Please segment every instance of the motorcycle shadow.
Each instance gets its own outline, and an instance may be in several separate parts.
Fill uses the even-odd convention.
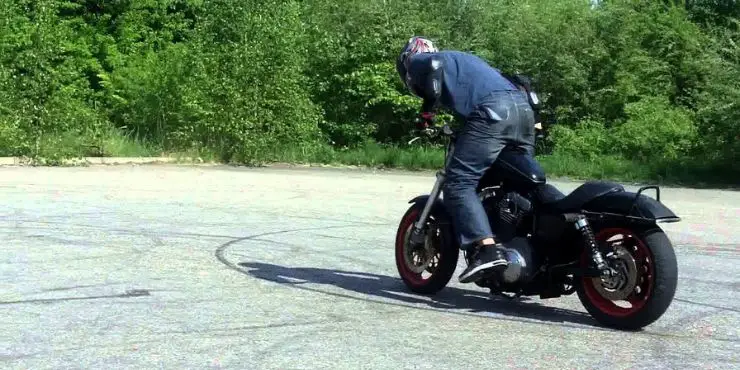
[[[546,322],[576,324],[599,327],[598,323],[587,313],[566,309],[544,306],[524,296],[512,301],[503,297],[493,297],[485,292],[464,289],[448,286],[435,295],[428,296],[415,294],[407,289],[400,278],[368,273],[306,267],[290,267],[258,262],[237,263],[241,271],[251,276],[264,280],[314,291],[318,290],[299,286],[308,283],[330,285],[365,295],[388,299],[397,303],[390,303],[398,306],[400,302],[416,305],[426,305],[434,309],[469,310],[465,312],[449,311],[455,313],[469,314],[476,312],[492,313],[520,319],[525,318]],[[351,298],[355,297],[342,295],[342,297]],[[323,293],[334,294],[329,292],[322,291]]]

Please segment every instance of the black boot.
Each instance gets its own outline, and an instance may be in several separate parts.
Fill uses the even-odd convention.
[[[475,281],[491,273],[505,269],[509,262],[508,262],[505,251],[501,244],[494,245],[486,245],[476,247],[472,260],[466,269],[460,274],[459,279],[460,283],[467,283]]]

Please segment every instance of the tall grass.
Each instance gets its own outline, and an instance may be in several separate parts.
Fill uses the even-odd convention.
[[[676,161],[664,161],[644,162],[629,160],[615,156],[601,156],[586,160],[562,154],[536,156],[549,178],[568,178],[578,180],[600,179],[632,183],[654,183],[700,187],[737,187],[740,181],[737,173],[723,171],[715,166],[711,167],[699,161],[687,159]],[[263,164],[278,163],[287,163],[343,166],[344,165],[386,169],[399,169],[416,171],[423,170],[436,170],[442,168],[444,163],[444,150],[438,147],[420,146],[401,147],[396,145],[381,145],[373,142],[369,142],[364,145],[353,149],[338,150],[328,146],[319,146],[306,150],[290,147],[274,148],[272,152],[267,152],[253,162]]]

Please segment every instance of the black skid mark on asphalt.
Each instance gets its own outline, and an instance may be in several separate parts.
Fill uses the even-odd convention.
[[[474,313],[492,313],[504,316],[490,318],[509,321],[555,325],[561,325],[579,328],[597,325],[594,319],[581,312],[544,306],[537,303],[525,302],[527,298],[517,301],[502,301],[496,302],[488,295],[482,292],[449,287],[432,297],[422,297],[409,293],[401,292],[402,283],[399,279],[381,275],[360,272],[342,271],[317,268],[296,268],[260,263],[239,263],[240,266],[253,269],[249,270],[238,268],[241,272],[257,278],[274,282],[296,288],[338,297],[380,304],[467,316],[482,317]],[[353,291],[362,295],[388,299],[391,302],[330,292],[305,286],[302,284],[317,284],[332,285],[348,291]],[[450,311],[448,309],[468,309],[468,312]],[[429,307],[418,306],[423,304]]]
[[[224,257],[226,249],[237,243],[255,239],[263,236],[309,230],[303,229],[293,229],[254,235],[230,241],[217,248],[215,255],[217,259],[231,269],[246,275],[290,286],[294,288],[342,298],[406,308],[411,308],[481,318],[473,312],[488,312],[516,317],[495,317],[494,319],[509,321],[580,328],[590,326],[597,330],[615,331],[611,329],[599,327],[596,321],[588,315],[577,311],[547,307],[534,303],[528,303],[521,301],[511,301],[511,306],[507,307],[493,304],[488,296],[480,295],[478,292],[449,287],[430,301],[387,292],[385,288],[398,288],[401,284],[400,280],[386,276],[354,272],[346,272],[314,268],[292,268],[266,264],[254,263],[245,263],[235,264]],[[328,284],[366,295],[373,295],[395,301],[389,302],[337,293],[329,292],[300,285],[294,281],[276,278],[280,275],[311,283]],[[449,311],[448,308],[462,308],[467,306],[472,312]],[[354,282],[348,277],[353,275],[369,277],[359,282],[356,277]],[[415,306],[398,302],[398,300],[413,304],[426,304],[432,307]],[[257,267],[256,271],[243,269],[242,266]],[[521,318],[521,316],[529,316],[531,320]],[[301,277],[296,277],[296,272]]]
[[[155,247],[164,246],[165,243],[157,232],[140,229],[136,230],[118,229],[108,229],[104,227],[89,225],[70,224],[62,222],[34,221],[21,221],[27,223],[42,224],[39,226],[18,226],[12,227],[12,229],[23,230],[45,230],[49,228],[41,226],[46,224],[71,226],[75,227],[112,232],[116,232],[127,235],[146,237],[150,239]],[[153,249],[148,247],[143,248],[139,248],[134,244],[125,246],[126,252],[122,253],[112,253],[98,256],[63,259],[55,259],[54,262],[75,261],[102,259],[117,257],[120,262],[124,262],[123,257],[131,257],[125,262],[130,263],[137,263],[142,259],[144,254]],[[98,246],[98,244],[90,242],[79,242],[50,235],[25,235],[26,238],[42,238],[70,245],[93,246]],[[0,229],[5,228],[0,225]]]
[[[92,261],[97,260],[109,259],[116,258],[120,259],[122,257],[129,256],[134,252],[125,252],[123,253],[112,253],[94,256],[86,257],[60,258],[55,258],[52,260],[48,260],[36,261],[34,260],[24,261],[25,264],[58,264],[62,262]],[[13,264],[17,264],[17,262],[0,262],[0,265],[6,264],[7,265]]]
[[[722,311],[728,311],[738,313],[740,313],[740,309],[720,306],[710,304],[706,303],[697,302],[689,300],[677,298],[674,298],[674,301],[683,303],[688,304],[706,307],[716,309]]]
[[[62,225],[66,227],[72,227],[98,230],[125,235],[147,236],[160,238],[163,237],[205,238],[238,240],[242,237],[231,235],[178,232],[159,232],[142,229],[134,230],[123,228],[109,228],[104,226],[51,221],[46,222],[42,221],[28,220],[18,220],[18,222],[31,224],[54,225]],[[358,226],[388,226],[388,224],[383,224],[363,222],[356,222],[343,220],[344,224],[300,229],[294,231],[309,231]],[[44,227],[34,226],[18,226],[0,226],[0,229],[23,230],[34,230],[45,229]],[[272,235],[277,234],[274,232],[269,232],[263,235]]]
[[[346,235],[329,235],[329,234],[309,232],[308,234],[316,237],[337,240],[351,241],[358,242],[365,242],[368,240],[365,238],[359,238],[353,237]],[[334,250],[338,250],[336,249],[331,249]],[[388,226],[390,225],[385,225]]]
[[[233,264],[225,258],[223,254],[228,247],[238,243],[250,240],[257,240],[274,243],[278,242],[261,238],[265,236],[284,234],[294,232],[321,230],[332,229],[349,228],[363,225],[356,225],[350,224],[348,225],[342,225],[318,227],[304,228],[292,229],[268,232],[237,238],[221,245],[216,251],[215,255],[218,260],[230,268],[243,273],[239,267]]]
[[[67,297],[59,298],[37,299],[10,301],[0,301],[0,305],[25,304],[31,303],[34,304],[47,304],[51,303],[72,301],[79,300],[92,300],[99,299],[122,298],[131,298],[147,296],[151,295],[149,290],[138,289],[140,290],[127,290],[125,293],[112,295],[85,296],[81,297]]]
[[[729,312],[739,313],[740,310],[687,300],[679,298],[674,298],[674,302],[697,306],[710,309],[686,314],[680,316],[672,322],[662,327],[663,330],[647,329],[646,333],[662,336],[669,336],[673,337],[672,331],[685,328],[686,326],[699,321],[704,320],[712,316]],[[740,342],[740,338],[726,337],[714,335],[708,335],[703,338],[715,341],[734,343]],[[654,352],[660,353],[661,347]],[[656,346],[661,345],[657,341]]]
[[[267,363],[267,359],[272,356],[288,353],[285,349],[291,345],[295,345],[298,340],[312,337],[316,334],[317,330],[311,330],[288,336],[265,347],[258,350],[253,356],[253,363],[258,363],[262,364]]]
[[[99,216],[121,215],[121,212],[117,211],[87,211],[83,212],[67,212],[59,214],[46,214],[34,220],[26,220],[29,221],[39,221],[44,222],[41,220],[66,220],[71,219],[77,217],[89,218],[93,218],[97,219],[101,217]],[[65,205],[69,205],[69,203],[65,202]]]
[[[734,291],[740,291],[740,282],[734,282],[718,281],[703,279],[694,278],[686,276],[679,276],[680,280],[685,281],[690,281],[695,283],[711,285],[718,286],[725,288],[729,288],[729,290]]]
[[[25,238],[40,239],[47,241],[58,243],[63,245],[74,246],[85,246],[89,247],[93,246],[97,246],[98,244],[82,239],[78,240],[74,239],[68,239],[53,235],[41,234],[30,234],[25,236]]]
[[[149,236],[153,235],[169,237],[195,237],[202,238],[225,239],[238,239],[239,236],[214,234],[191,233],[179,232],[165,232],[167,233],[144,230],[137,231],[129,229],[119,228],[110,228],[102,226],[83,224],[74,224],[63,222],[51,222],[29,221],[22,221],[25,223],[63,225],[63,226],[105,231],[124,235],[145,236]],[[43,227],[33,226],[21,226],[9,227],[0,226],[0,229],[14,229],[33,230],[44,229]]]
[[[49,354],[49,352],[34,352],[32,353],[27,353],[11,355],[0,355],[0,361],[13,361],[33,358],[36,357],[43,355]]]
[[[243,237],[237,237],[230,241],[221,245],[217,250],[217,258],[227,265],[231,263],[224,259],[223,260],[223,256],[219,256],[226,249],[232,245],[241,242],[249,240],[254,240],[260,238],[264,236],[277,235],[295,232],[306,231],[321,230],[330,229],[347,228],[354,227],[362,225],[350,224],[343,225],[339,225],[316,227],[312,227],[291,229],[267,232],[252,235]]]
[[[346,251],[348,249],[322,249],[320,252],[324,255],[341,258],[348,261],[360,263],[369,267],[382,268],[380,264],[354,257],[352,257],[340,254],[338,252]],[[263,238],[254,238],[248,240],[253,241],[258,241],[280,246],[287,246],[297,252],[316,251],[312,249],[310,244],[301,245],[293,243],[290,243]],[[243,257],[249,257],[246,255],[242,255],[234,254]]]
[[[735,243],[706,243],[701,245],[691,244],[677,244],[675,249],[696,254],[710,256],[720,256],[734,259],[740,256],[740,245]]]
[[[127,253],[128,258],[124,260],[119,261],[119,263],[124,263],[128,266],[138,265],[142,259],[157,248],[165,246],[166,244],[162,238],[155,232],[148,232],[140,228],[139,231],[134,231],[133,234],[149,239],[152,245],[139,246],[139,243],[133,243],[127,246],[131,253]]]
[[[64,291],[75,290],[80,289],[91,288],[110,287],[115,285],[119,285],[122,283],[103,283],[101,284],[91,284],[77,285],[65,287],[42,289],[41,292],[51,292]]]
[[[313,321],[269,324],[246,326],[231,328],[213,329],[202,331],[173,331],[157,332],[149,334],[150,339],[132,340],[122,343],[118,342],[112,343],[87,343],[82,346],[73,346],[56,349],[53,351],[46,351],[6,356],[7,355],[0,355],[0,360],[12,360],[45,356],[55,354],[90,350],[116,348],[125,348],[128,352],[131,347],[146,344],[160,343],[173,340],[172,334],[189,335],[197,335],[199,339],[204,335],[217,338],[234,337],[244,337],[244,332],[258,330],[267,330],[284,327],[293,327],[322,325],[330,322],[327,321],[318,321]]]
[[[314,327],[308,330],[286,337],[264,348],[259,349],[255,355],[253,363],[270,363],[266,361],[272,357],[281,356],[285,353],[290,353],[293,351],[285,351],[291,347],[302,347],[300,340],[311,341],[312,338],[320,337],[320,330],[325,333],[324,328],[318,327]],[[333,321],[328,321],[327,324],[331,323],[332,324],[339,322],[339,321],[335,320]],[[340,320],[345,322],[350,320]]]
[[[286,215],[283,213],[261,210],[260,215],[276,216],[280,217],[311,220],[314,221],[337,222],[341,222],[345,224],[351,224],[373,226],[387,226],[391,224],[384,222],[355,221],[348,221],[347,219],[343,219],[326,217],[314,216],[292,215]]]
[[[670,368],[678,369],[687,366],[684,362],[686,356],[682,353],[672,353],[666,341],[661,338],[650,342],[649,349],[653,358],[659,359],[662,363]],[[719,309],[711,309],[713,310],[697,312],[681,316],[676,320],[666,325],[661,329],[650,329],[649,333],[659,336],[670,333],[674,331],[683,329],[687,326],[699,321],[704,320],[712,316],[724,312]],[[737,339],[709,335],[702,338],[720,342],[728,342],[730,343],[737,342]],[[699,337],[694,336],[695,340],[699,340]],[[714,362],[719,360],[713,357]]]
[[[175,334],[190,335],[194,334],[203,335],[208,335],[217,337],[242,336],[246,331],[265,330],[292,327],[314,326],[335,323],[337,320],[330,320],[325,320],[295,321],[289,322],[285,322],[266,324],[246,325],[237,327],[223,328],[210,328],[203,330],[199,330],[195,329],[191,330],[169,330],[161,332],[154,332],[153,335],[170,335]]]
[[[567,309],[561,309],[523,301],[511,301],[499,300],[500,305],[478,292],[449,287],[429,300],[414,298],[407,295],[397,295],[392,292],[402,286],[400,279],[374,274],[313,268],[295,268],[259,263],[244,262],[237,265],[255,269],[250,271],[240,267],[232,269],[257,278],[270,281],[298,289],[348,299],[393,306],[481,318],[475,312],[499,313],[505,317],[491,317],[491,319],[545,325],[583,329],[585,326],[593,330],[617,333],[622,333],[621,331],[600,326],[591,316],[584,313]],[[394,302],[387,302],[344,294],[331,292],[305,286],[302,284],[318,284],[333,285],[346,290],[413,304],[425,304],[430,307],[417,306]],[[647,330],[643,330],[642,334],[661,338],[680,339],[692,341],[696,340],[695,336],[690,336]],[[722,342],[739,342],[735,339],[714,336],[705,339]],[[449,311],[450,308],[469,309],[473,312]],[[355,282],[346,279],[352,276],[364,277]]]
[[[396,288],[402,285],[400,280],[385,276],[356,272],[346,272],[314,268],[294,268],[258,263],[244,263],[234,264],[224,257],[225,250],[236,243],[257,238],[264,235],[261,234],[229,242],[217,248],[215,255],[220,261],[233,270],[251,276],[306,291],[342,298],[386,305],[466,316],[481,317],[473,312],[491,312],[514,317],[493,317],[499,320],[575,328],[583,328],[584,324],[594,330],[619,333],[620,331],[600,326],[591,316],[580,312],[564,309],[551,308],[534,303],[524,303],[520,301],[508,301],[515,307],[508,307],[497,311],[491,301],[475,292],[449,287],[430,301],[394,294],[384,289],[385,287]],[[416,304],[426,304],[431,307],[416,306],[395,302],[386,302],[373,299],[326,291],[301,285],[306,283],[327,284],[366,295],[373,295],[384,298]],[[393,286],[375,283],[369,278],[355,284],[344,282],[338,276],[353,276],[351,275],[369,277],[393,282]],[[644,330],[643,334],[663,338],[695,340],[694,337]],[[724,342],[738,342],[734,339],[711,337],[710,340]],[[467,306],[472,312],[449,311],[444,308],[464,308]],[[251,267],[257,270],[248,270],[242,267]],[[521,318],[521,316],[529,316],[531,320]],[[277,233],[291,232],[293,231],[274,232]]]

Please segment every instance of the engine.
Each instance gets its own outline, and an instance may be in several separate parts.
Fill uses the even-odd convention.
[[[506,242],[517,236],[517,229],[522,225],[522,221],[531,209],[531,203],[525,198],[515,192],[511,192],[503,194],[497,194],[494,190],[490,189],[481,194],[481,199],[489,219],[489,223],[494,233],[499,241]]]
[[[503,283],[512,287],[527,281],[533,276],[534,270],[533,249],[523,232],[518,232],[524,225],[523,221],[531,209],[531,203],[525,198],[514,192],[497,195],[494,189],[488,189],[481,193],[481,199],[489,218],[489,222],[497,240],[505,243],[510,264],[503,273]]]

